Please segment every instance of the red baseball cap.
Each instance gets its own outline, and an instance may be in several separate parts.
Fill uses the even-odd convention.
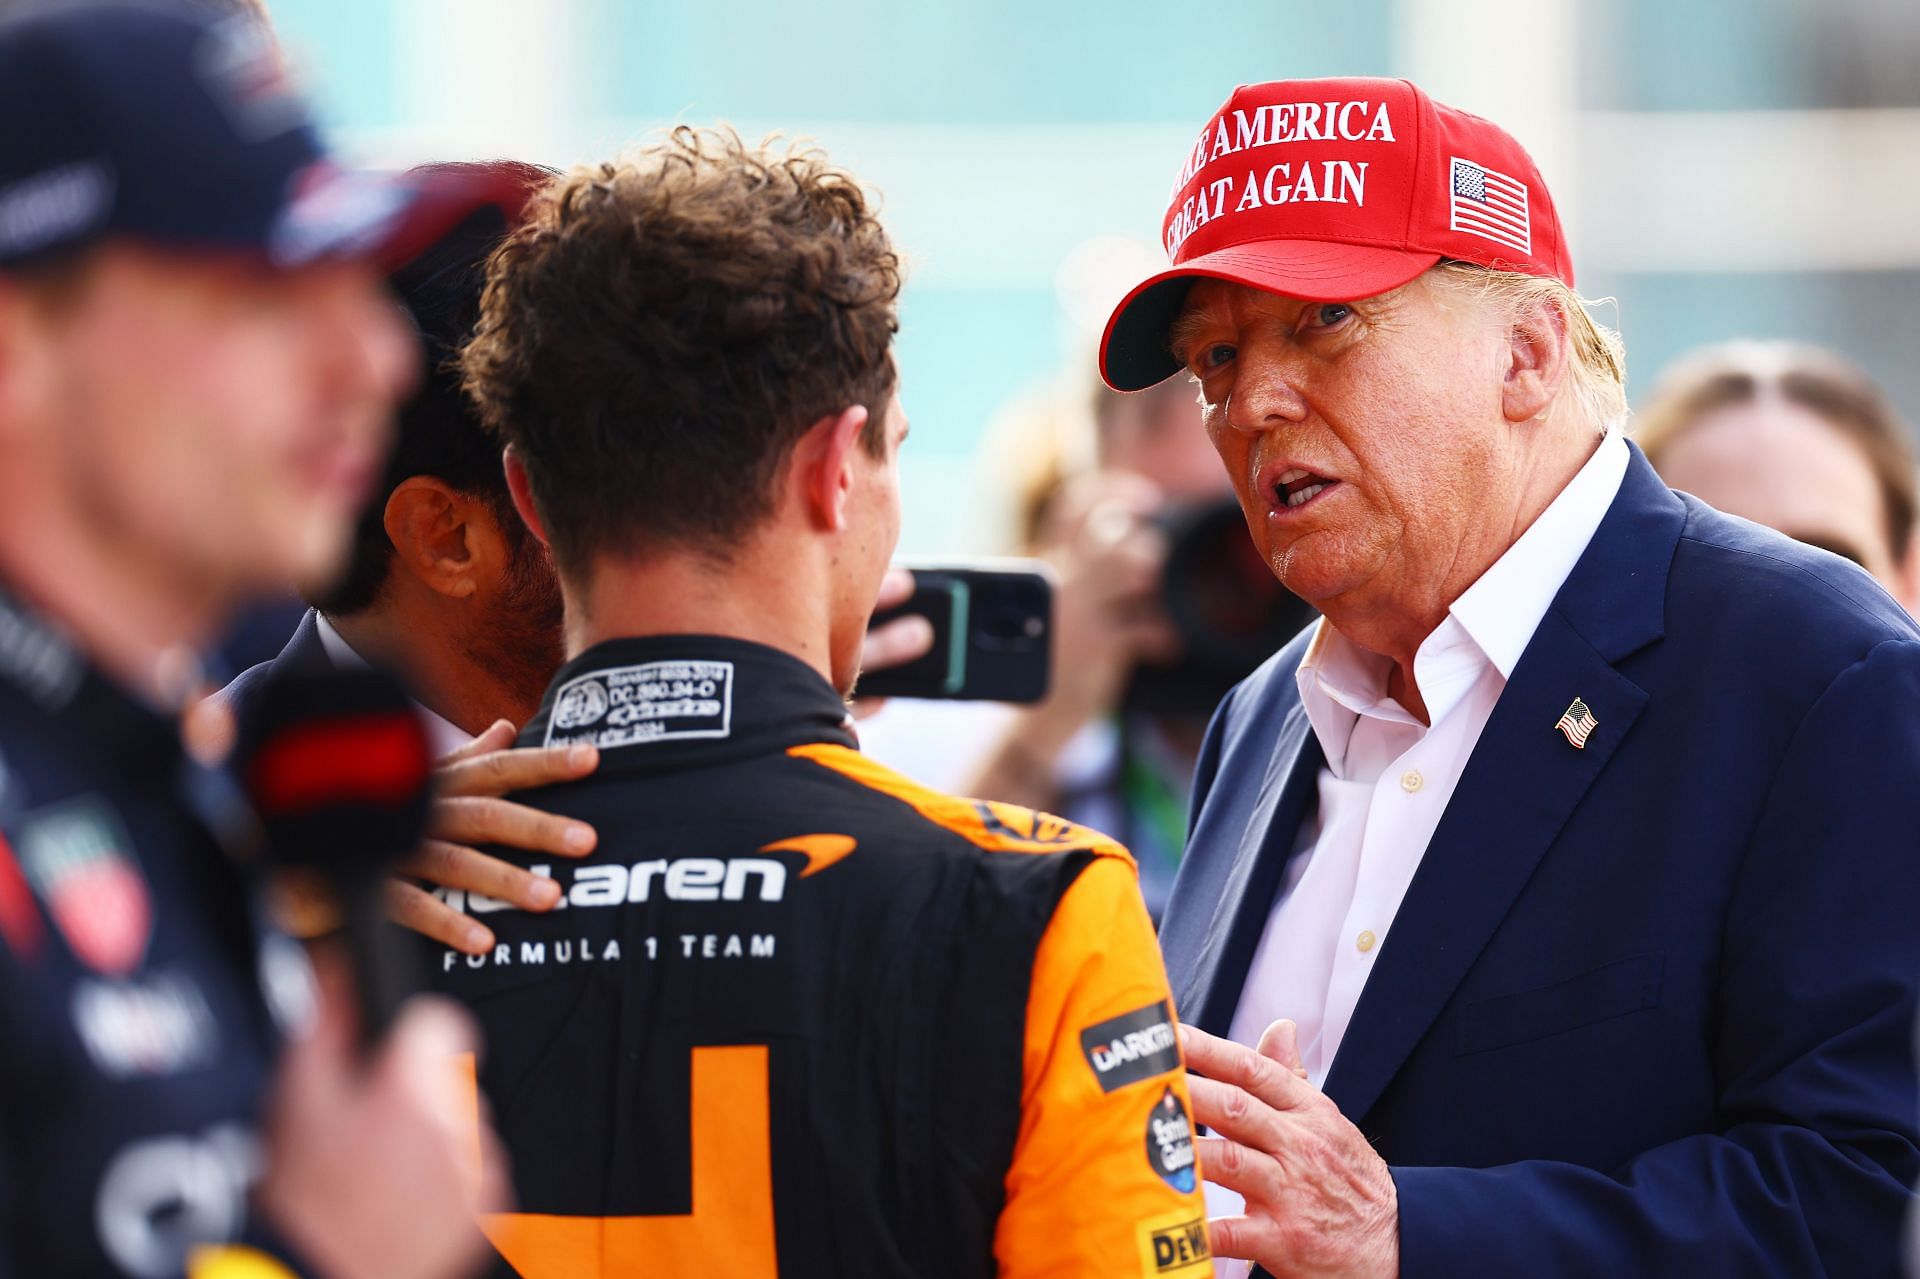
[[[1101,342],[1101,374],[1113,389],[1132,392],[1156,384],[1180,369],[1168,346],[1168,332],[1196,278],[1217,278],[1309,301],[1349,301],[1396,289],[1444,258],[1574,282],[1572,264],[1550,195],[1531,158],[1508,133],[1486,120],[1434,102],[1410,81],[1331,77],[1240,86],[1210,120],[1183,162],[1162,228],[1172,266],[1136,286],[1116,307]]]

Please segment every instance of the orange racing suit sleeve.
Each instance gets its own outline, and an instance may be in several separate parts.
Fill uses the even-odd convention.
[[[1097,856],[1064,894],[1036,953],[1026,1024],[1021,1121],[994,1246],[1002,1278],[1141,1275],[1204,1279],[1211,1271],[1188,1095],[1169,987],[1156,939],[1128,858]]]

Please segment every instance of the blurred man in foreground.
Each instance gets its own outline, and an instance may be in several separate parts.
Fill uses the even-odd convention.
[[[1183,167],[1164,228],[1174,267],[1137,287],[1109,322],[1102,371],[1117,389],[1144,387],[1184,370],[1200,384],[1206,428],[1234,481],[1254,541],[1278,577],[1325,616],[1225,699],[1201,756],[1193,833],[1161,934],[1189,1034],[1205,1176],[1223,1189],[1215,1246],[1279,1276],[1889,1274],[1920,1158],[1912,1032],[1920,974],[1920,877],[1910,796],[1920,769],[1920,629],[1858,568],[1672,493],[1618,433],[1625,407],[1620,348],[1582,309],[1555,206],[1529,156],[1494,124],[1437,104],[1403,80],[1314,80],[1242,86],[1208,124]]]
[[[331,168],[255,22],[211,22],[165,6],[49,6],[0,28],[0,432],[0,1041],[0,1274],[165,1276],[310,1273],[345,1279],[439,1279],[461,1272],[479,1242],[461,1220],[480,1194],[437,1086],[444,1056],[472,1043],[466,1017],[443,1005],[414,1006],[366,1057],[330,968],[316,993],[299,949],[260,924],[241,857],[252,854],[248,817],[229,781],[196,765],[181,748],[178,714],[199,683],[194,655],[250,594],[333,572],[385,446],[388,415],[409,384],[413,349],[373,263],[463,210],[468,192],[400,187]]]
[[[1920,610],[1920,530],[1915,529],[1919,482],[1912,432],[1881,388],[1863,371],[1836,353],[1797,343],[1746,341],[1706,348],[1682,358],[1661,380],[1634,421],[1634,438],[1665,482],[1727,512],[1765,525],[1861,564],[1912,612]]]
[[[509,446],[508,476],[520,513],[553,550],[565,597],[568,657],[523,743],[593,742],[602,758],[594,777],[525,798],[599,828],[595,853],[551,871],[567,885],[565,911],[490,914],[500,945],[487,957],[443,953],[443,987],[471,1002],[490,1035],[479,1078],[504,1127],[525,1212],[487,1218],[487,1234],[520,1275],[957,1275],[1202,1274],[1208,1263],[1172,1009],[1129,857],[1104,836],[1022,809],[950,799],[877,766],[855,751],[843,699],[857,677],[863,633],[899,530],[897,453],[906,434],[891,354],[899,262],[858,184],[813,152],[748,149],[731,135],[680,130],[630,160],[575,172],[545,192],[493,261],[479,331],[463,357],[470,389]]]

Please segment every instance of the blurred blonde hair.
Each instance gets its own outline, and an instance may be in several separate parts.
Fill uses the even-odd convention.
[[[1433,268],[1441,281],[1495,305],[1516,323],[1533,307],[1547,305],[1564,316],[1571,349],[1570,389],[1581,410],[1597,432],[1622,428],[1628,414],[1625,349],[1618,333],[1597,322],[1588,310],[1591,304],[1558,279],[1492,269],[1468,263],[1446,261]]]
[[[1039,383],[1016,392],[995,411],[984,430],[977,455],[982,475],[973,533],[998,554],[1030,555],[1035,550],[1048,506],[1068,480],[1096,468],[1098,430],[1083,370],[1093,366],[1090,354]]]

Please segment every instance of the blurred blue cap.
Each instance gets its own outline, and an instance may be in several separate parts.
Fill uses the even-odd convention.
[[[349,171],[331,162],[302,97],[291,84],[270,31],[252,18],[217,16],[156,0],[88,0],[31,7],[0,22],[0,257],[0,269],[25,267],[115,237],[186,252],[257,252],[272,266],[291,268],[326,259],[368,259],[391,269],[428,245],[475,208],[506,195],[484,171],[413,177]]]

